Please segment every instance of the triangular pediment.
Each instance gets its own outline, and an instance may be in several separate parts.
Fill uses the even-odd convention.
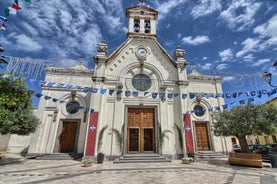
[[[173,80],[177,80],[177,65],[173,59],[163,48],[156,40],[157,39],[128,38],[125,42],[114,51],[106,60],[106,68],[105,75],[109,76],[114,77],[113,80],[119,80],[123,75],[127,78],[131,78],[136,74],[142,71],[148,75],[153,76],[155,75],[155,79],[163,82]],[[147,53],[145,57],[140,57],[138,53],[141,48],[145,49]]]
[[[145,45],[146,42],[148,46],[148,47],[152,47],[150,48],[152,52],[160,52],[172,66],[176,68],[176,64],[174,61],[174,60],[166,51],[157,41],[156,39],[143,39],[129,38],[124,42],[108,57],[106,61],[107,63],[107,65],[118,57],[120,57],[124,51],[128,50],[128,48],[135,44],[136,45],[141,45],[141,46]],[[151,45],[153,46],[150,46]]]
[[[146,6],[141,5],[139,6],[131,7],[126,9],[126,16],[127,16],[131,13],[133,13],[143,15],[152,15],[156,17],[158,16],[158,11],[157,11]]]

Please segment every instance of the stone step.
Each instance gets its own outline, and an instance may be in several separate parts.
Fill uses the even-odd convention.
[[[81,158],[82,158],[83,154],[79,153],[54,153],[52,154],[42,154],[36,157],[35,158],[35,159],[40,160],[75,160]]]
[[[114,164],[125,163],[158,163],[167,162],[171,162],[171,160],[167,159],[163,160],[116,160],[113,162]]]
[[[195,154],[196,158],[201,159],[205,159],[220,158],[225,158],[229,157],[221,152],[207,151],[199,151],[196,155]]]
[[[127,154],[122,157],[127,158],[137,158],[135,157],[144,158],[160,158],[163,156],[156,154]]]
[[[164,157],[160,155],[156,154],[127,154],[114,161],[115,164],[120,163],[149,163],[166,162],[171,162],[171,160]]]

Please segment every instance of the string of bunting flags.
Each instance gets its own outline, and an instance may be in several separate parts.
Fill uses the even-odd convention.
[[[90,91],[93,93],[98,93],[100,90],[100,94],[105,95],[103,94],[108,94],[111,96],[114,94],[118,95],[122,93],[123,92],[122,90],[106,89],[99,89],[95,88],[83,87],[83,92],[87,93]],[[28,90],[28,93],[33,95],[37,97],[38,98],[44,97],[45,100],[52,100],[52,102],[55,102],[66,103],[65,101],[54,98],[50,96],[44,95],[40,93],[36,93],[32,90]],[[238,104],[234,102],[233,103],[221,105],[222,106],[215,106],[208,109],[205,109],[201,110],[197,109],[197,111],[207,111],[211,112],[215,110],[218,111],[227,109],[229,106],[231,107]],[[181,95],[177,93],[173,93],[175,94],[167,94],[168,98],[173,99],[171,98],[176,98],[182,95],[182,99],[184,99],[188,96],[185,94]],[[254,102],[254,97],[250,97],[250,98],[239,100],[239,104],[245,104],[250,102]],[[158,99],[158,94],[160,99],[164,99],[165,95],[160,95],[163,93],[156,93],[152,93],[152,98],[154,99]],[[138,92],[136,91],[131,92],[129,91],[125,91],[125,96],[127,97],[131,96],[131,94],[134,96],[138,96]],[[94,109],[78,105],[78,109],[83,109],[87,112],[94,112]],[[277,93],[277,88],[276,88],[266,93],[270,96]],[[68,90],[72,88],[79,89],[82,89],[77,86],[76,86],[69,85],[64,87]],[[189,93],[189,98],[191,99],[200,94],[195,94],[191,93],[190,95]],[[196,112],[193,110],[189,110],[185,112],[187,113],[185,114],[192,114]]]
[[[95,88],[76,86],[69,84],[65,84],[52,82],[33,80],[31,78],[30,82],[39,82],[40,86],[43,87],[53,87],[55,83],[57,88],[64,88],[68,90],[73,89],[81,89],[86,93],[90,92],[95,93],[99,93],[103,95],[106,94],[112,96],[113,94],[120,95],[125,92],[125,96],[128,97],[132,95],[136,97],[136,96],[140,96],[138,91],[127,91],[112,89],[106,89],[100,88],[102,89]],[[183,100],[185,99],[189,96],[190,100],[200,95],[207,98],[212,97],[216,98],[219,97],[224,97],[224,95],[223,94],[219,95],[213,95],[211,96],[208,94],[189,93],[189,95],[187,94],[171,93],[167,93],[167,98],[171,99],[180,97],[180,95]],[[18,90],[21,91],[25,90],[26,91],[30,94],[38,98],[44,97],[44,100],[52,100],[52,102],[58,103],[63,103],[68,104],[63,100],[62,100],[46,95],[39,93],[37,93],[33,90],[27,90],[29,89],[23,87],[19,87]],[[226,104],[219,106],[215,106],[208,109],[204,109],[200,111],[207,111],[211,112],[214,110],[219,111],[222,109],[227,109],[229,105],[231,107],[237,104],[237,103],[233,102],[235,103]],[[166,95],[166,93],[152,93],[152,98],[155,99],[165,99]],[[265,90],[261,90],[262,94],[270,96],[277,93],[277,88],[274,88],[269,91]],[[251,98],[244,99],[239,101],[239,104],[247,104],[245,103],[250,102],[254,101],[254,97],[249,97]],[[83,109],[87,112],[94,112],[94,109],[88,107],[84,107],[80,105],[78,105],[78,109]],[[254,92],[245,92],[246,96],[247,95],[255,96],[256,92],[252,91]],[[13,81],[20,80],[26,80],[19,77],[13,76]],[[185,114],[192,114],[196,112],[193,110],[189,110],[185,112],[187,113]],[[149,92],[143,92],[144,96],[145,95],[149,94]],[[236,95],[231,96],[235,98]],[[7,77],[6,75],[2,78]],[[258,95],[260,94],[259,92]]]
[[[99,94],[104,95],[106,94],[110,96],[116,95],[117,96],[121,95],[125,95],[125,97],[140,97],[150,95],[153,99],[157,99],[164,100],[165,98],[172,99],[181,97],[184,101],[187,98],[192,99],[200,96],[206,98],[216,98],[220,97],[225,98],[235,98],[244,97],[241,95],[245,95],[249,98],[241,99],[238,103],[234,102],[227,104],[221,105],[221,107],[217,106],[211,108],[206,110],[210,111],[215,110],[226,109],[235,105],[244,104],[255,101],[255,97],[261,98],[263,94],[269,97],[277,93],[277,87],[270,90],[263,90],[242,92],[226,93],[212,94],[214,93],[194,93],[182,94],[176,93],[154,92],[146,92],[132,91],[126,90],[126,91],[119,89],[113,89],[97,88],[85,87],[77,85],[60,83],[43,81],[42,80],[30,79],[30,83],[39,82],[40,87],[59,88],[64,88],[68,90],[73,89],[77,89],[81,90],[85,93],[91,92],[95,94]],[[52,99],[53,102],[58,102],[61,100],[47,96],[43,99],[48,100]],[[39,97],[43,96],[43,94],[37,93],[34,96]],[[194,111],[192,110],[187,112],[193,113]],[[80,107],[81,110],[85,107]],[[66,102],[60,101],[64,104]]]
[[[84,87],[77,85],[68,84],[44,81],[32,79],[29,81],[32,83],[38,81],[41,87],[48,87],[65,88],[68,90],[73,88],[74,89],[83,89],[83,92],[87,93],[90,89],[92,93],[108,94],[111,96],[114,94],[118,95],[125,94],[126,98],[132,95],[136,97],[139,96],[145,96],[151,94],[152,98],[154,99],[158,97],[162,99],[166,97],[170,99],[175,98],[181,96],[182,99],[186,99],[189,95],[190,100],[198,96],[204,97],[207,98],[213,97],[214,98],[220,97],[225,98],[236,98],[243,97],[241,96],[245,95],[248,97],[255,97],[261,98],[263,94],[264,95],[268,95],[269,97],[276,93],[277,92],[277,88],[274,88],[270,90],[264,90],[266,89],[254,91],[239,92],[227,93],[217,93],[219,94],[211,93],[191,93],[185,94],[173,93],[157,92],[153,92],[145,91],[147,92],[132,91],[126,90],[128,91],[124,91],[120,89],[109,89]]]
[[[12,14],[17,14],[17,10],[18,11],[22,9],[19,5],[18,0],[14,0],[14,2],[11,6],[4,9],[4,15],[6,16],[0,16],[0,20],[2,21],[1,23],[0,30],[6,30],[7,28],[7,24],[6,24],[8,16]],[[31,2],[31,0],[23,0],[26,2]]]

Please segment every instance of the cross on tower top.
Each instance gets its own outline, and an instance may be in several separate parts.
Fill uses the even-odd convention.
[[[147,0],[139,0],[143,5],[146,1]]]

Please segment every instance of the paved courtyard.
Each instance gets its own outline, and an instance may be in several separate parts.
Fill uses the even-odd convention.
[[[113,184],[168,184],[166,183],[177,184],[191,183],[200,184],[229,184],[233,183],[244,184],[259,184],[277,184],[277,168],[271,168],[270,164],[265,163],[263,168],[258,168],[234,166],[228,165],[224,159],[218,160],[197,161],[192,164],[181,164],[181,160],[175,160],[170,163],[152,163],[130,164],[114,164],[110,161],[106,161],[102,164],[95,164],[90,167],[82,167],[80,161],[64,160],[55,161],[26,159],[18,157],[10,157],[0,160],[0,184],[22,184],[57,183],[76,184],[80,183]]]

